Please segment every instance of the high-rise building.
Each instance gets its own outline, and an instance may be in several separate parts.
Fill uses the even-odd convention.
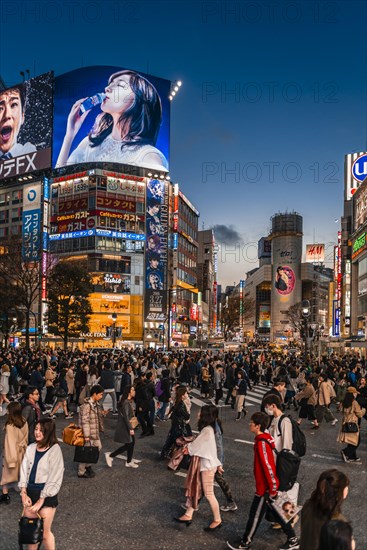
[[[203,333],[210,334],[210,331],[214,332],[217,327],[217,253],[214,233],[212,229],[202,230],[198,232],[198,244],[199,242],[197,271],[198,277],[198,288],[202,295],[202,300],[208,307],[208,318],[203,318],[202,327]]]

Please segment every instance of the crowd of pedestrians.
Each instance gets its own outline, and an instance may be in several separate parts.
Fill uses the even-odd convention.
[[[10,504],[9,485],[18,483],[25,515],[32,518],[40,514],[44,520],[44,549],[54,550],[55,543],[51,528],[57,505],[64,469],[62,452],[55,435],[55,421],[61,413],[81,428],[85,446],[102,449],[105,415],[116,417],[114,440],[119,446],[113,451],[104,453],[106,465],[112,468],[114,458],[126,452],[126,467],[136,469],[139,461],[133,460],[137,426],[142,439],[154,436],[157,423],[169,422],[166,439],[159,457],[175,470],[180,463],[189,469],[185,484],[185,512],[173,519],[189,526],[203,496],[208,500],[213,518],[204,530],[210,532],[221,528],[223,522],[221,512],[235,512],[238,508],[224,474],[223,426],[220,420],[219,407],[227,405],[233,410],[233,422],[243,422],[247,414],[246,395],[259,382],[268,388],[258,409],[248,421],[254,439],[254,465],[255,491],[244,533],[240,540],[226,542],[230,549],[251,549],[259,525],[264,518],[276,529],[281,529],[287,537],[280,549],[324,550],[332,546],[338,536],[353,540],[351,527],[340,511],[348,492],[349,478],[337,469],[326,470],[320,477],[315,490],[302,508],[300,538],[295,531],[298,514],[288,520],[279,511],[279,499],[290,494],[285,511],[299,504],[297,475],[301,458],[306,451],[305,420],[312,430],[323,430],[323,420],[336,427],[335,445],[343,444],[340,454],[343,462],[358,465],[362,462],[357,455],[362,420],[366,417],[367,393],[365,360],[353,355],[338,357],[333,355],[318,362],[299,356],[275,353],[269,348],[255,354],[250,351],[220,352],[175,350],[171,352],[126,348],[117,353],[105,352],[46,350],[3,350],[0,354],[0,414],[5,416],[1,503]],[[206,404],[201,409],[198,422],[192,416],[191,388],[197,388]],[[79,462],[76,476],[90,479],[96,475],[90,463]],[[226,505],[220,507],[214,491],[216,481],[226,498]],[[108,395],[113,409],[104,409],[103,404]],[[192,423],[198,426],[198,436],[193,435]],[[292,409],[292,418],[287,414]]]

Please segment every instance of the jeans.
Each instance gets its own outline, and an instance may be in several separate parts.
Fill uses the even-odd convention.
[[[117,404],[116,393],[114,389],[105,389],[104,392],[101,402],[102,407],[107,395],[110,395],[112,399],[112,402],[113,412],[116,412],[117,408]]]
[[[161,402],[161,406],[157,414],[157,416],[160,420],[164,420],[166,411],[168,404],[168,402]]]
[[[132,436],[132,442],[126,444],[120,447],[111,453],[110,456],[112,458],[116,457],[116,456],[121,454],[126,451],[127,453],[127,463],[130,463],[132,459],[133,455],[134,448],[135,442],[134,436]]]

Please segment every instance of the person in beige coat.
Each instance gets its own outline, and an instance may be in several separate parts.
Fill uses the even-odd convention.
[[[28,425],[26,421],[22,416],[22,409],[20,403],[16,402],[11,402],[8,406],[8,418],[4,428],[3,464],[1,482],[2,490],[2,494],[0,498],[0,503],[10,504],[10,498],[7,485],[11,483],[19,481],[20,466],[22,462],[28,443]]]
[[[317,420],[319,424],[323,421],[324,417],[327,422],[331,422],[332,425],[335,425],[338,421],[333,415],[330,409],[331,400],[335,396],[335,392],[329,382],[327,377],[324,373],[320,373],[318,383],[318,387],[316,391],[317,405],[316,410],[316,414]]]
[[[341,430],[337,439],[338,442],[347,443],[347,447],[341,451],[341,454],[344,462],[353,463],[361,463],[361,460],[357,456],[356,452],[360,442],[360,420],[366,412],[366,408],[361,408],[356,399],[359,392],[352,386],[347,389],[347,392],[342,404],[343,418],[341,426]],[[345,431],[346,429],[350,430],[351,426],[356,431]]]
[[[75,365],[71,364],[68,369],[66,375],[66,379],[68,391],[68,395],[71,400],[73,396],[75,391],[75,384],[74,379],[75,381],[74,370],[74,366]]]

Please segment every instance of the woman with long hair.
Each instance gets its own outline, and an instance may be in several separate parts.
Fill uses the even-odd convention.
[[[213,521],[203,530],[210,532],[220,528],[222,524],[219,505],[214,493],[214,478],[217,471],[223,472],[220,461],[217,455],[217,447],[215,437],[216,422],[217,418],[212,406],[206,405],[201,408],[198,424],[199,434],[193,442],[188,444],[183,453],[188,454],[193,457],[198,457],[200,462],[199,466],[202,486],[204,494],[210,505],[213,515]],[[191,501],[184,515],[175,519],[178,523],[183,523],[187,526],[191,524],[193,515],[195,508],[195,504]],[[190,479],[190,472],[187,477]]]
[[[319,550],[355,550],[356,546],[351,525],[345,521],[335,520],[331,520],[323,525],[320,535]]]
[[[331,520],[336,520],[347,521],[341,511],[342,503],[347,497],[349,489],[349,478],[342,472],[336,469],[330,469],[322,473],[318,480],[317,485],[310,498],[303,506],[301,514],[301,531],[300,550],[318,550],[320,534],[322,526],[327,522]]]
[[[182,436],[191,436],[192,432],[189,424],[190,416],[190,412],[188,409],[187,402],[190,402],[186,386],[179,386],[176,391],[174,405],[169,414],[171,422],[171,428],[161,452],[161,459],[168,458],[170,451],[176,440],[178,438]]]
[[[131,386],[125,386],[118,405],[118,415],[114,441],[124,444],[111,453],[105,453],[106,464],[112,468],[113,458],[121,454],[126,451],[127,455],[126,467],[138,468],[138,464],[133,459],[133,454],[135,442],[134,433],[134,429],[130,421],[134,416],[134,411],[132,406],[132,402],[135,396],[135,387]]]
[[[55,539],[51,530],[58,502],[58,495],[62,483],[64,471],[64,463],[62,453],[56,437],[55,422],[51,419],[45,418],[38,421],[35,428],[35,442],[28,446],[21,465],[19,485],[25,517],[36,518],[38,514],[43,518],[44,527],[43,542],[45,550],[55,550]],[[28,550],[37,550],[38,544],[28,545]]]
[[[341,452],[342,457],[344,462],[355,463],[361,463],[360,457],[359,459],[356,454],[360,441],[360,420],[366,412],[366,410],[360,406],[356,399],[359,393],[356,388],[351,386],[347,390],[345,397],[342,403],[343,418],[341,424],[341,429],[337,441],[343,443],[347,443],[347,446]]]
[[[87,137],[82,140],[74,151],[69,155],[74,140],[90,110],[81,113],[80,107],[86,98],[82,98],[74,103],[68,116],[66,132],[57,162],[56,167],[85,162],[103,161],[130,164],[167,171],[169,165],[163,154],[155,146],[157,141],[162,119],[162,107],[160,98],[155,88],[146,78],[135,72],[127,70],[123,70],[110,75],[101,106],[101,114],[97,116],[93,128]]]
[[[0,498],[0,503],[10,504],[10,498],[7,485],[11,483],[19,481],[19,474],[20,468],[28,442],[28,423],[22,415],[22,408],[20,403],[16,402],[10,402],[7,409],[8,417],[4,429],[3,463],[2,474],[0,485],[2,486],[2,494]]]

